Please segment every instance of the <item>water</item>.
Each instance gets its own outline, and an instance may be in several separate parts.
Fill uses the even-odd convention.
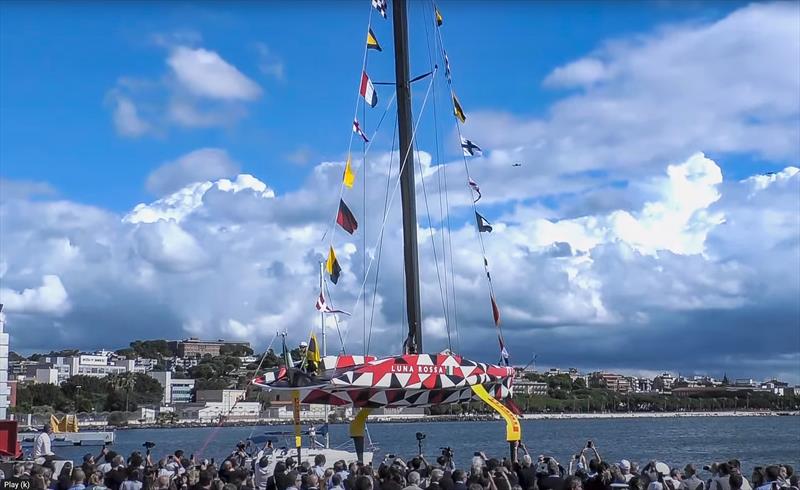
[[[570,456],[585,446],[587,440],[593,440],[605,461],[618,461],[623,458],[641,463],[658,460],[680,467],[690,462],[701,465],[738,457],[748,476],[754,466],[775,463],[788,463],[800,468],[800,417],[695,417],[688,418],[534,420],[522,421],[523,439],[534,458],[540,454],[555,456],[566,468]],[[507,455],[508,447],[504,439],[505,429],[504,422],[385,423],[368,425],[372,441],[381,448],[374,457],[377,462],[390,453],[406,458],[417,454],[416,432],[424,432],[423,451],[431,462],[440,454],[440,447],[450,446],[460,467],[469,466],[474,450],[484,451],[489,457]],[[149,429],[117,431],[114,450],[126,455],[135,450],[142,450],[143,441],[155,441],[154,456],[160,457],[179,448],[206,458],[223,458],[231,452],[236,442],[267,431],[278,430],[292,431],[292,426],[265,427],[248,427]],[[57,453],[77,461],[87,452],[97,453],[100,447],[57,447]],[[348,442],[347,425],[331,425],[331,447]]]

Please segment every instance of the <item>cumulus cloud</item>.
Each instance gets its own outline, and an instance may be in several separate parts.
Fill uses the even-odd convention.
[[[636,370],[672,369],[738,373],[744,360],[772,356],[779,372],[791,372],[791,361],[796,358],[800,255],[798,216],[800,176],[796,168],[738,181],[725,180],[717,163],[701,154],[665,166],[661,177],[649,177],[633,189],[649,189],[638,208],[573,218],[519,219],[536,214],[535,207],[518,206],[516,212],[492,217],[496,230],[484,240],[508,343],[513,357],[521,362],[534,349],[543,363]],[[299,190],[277,196],[266,183],[250,175],[192,183],[153,202],[140,204],[123,218],[62,201],[31,201],[23,197],[0,204],[3,216],[18,215],[4,230],[8,242],[19,244],[1,251],[0,262],[8,264],[3,282],[16,291],[29,287],[31,274],[54,274],[69,284],[71,309],[59,318],[60,332],[90,328],[85,322],[103,322],[140,309],[149,325],[100,337],[72,335],[85,348],[124,344],[133,336],[179,337],[187,335],[242,338],[263,346],[279,331],[288,330],[293,340],[304,338],[317,321],[314,305],[318,270],[328,242],[319,241],[331,223],[343,161],[318,164]],[[434,352],[449,345],[469,356],[489,360],[495,357],[491,311],[473,222],[454,217],[452,258],[441,227],[427,228],[427,216],[420,203],[420,258],[426,349]],[[386,354],[398,350],[403,336],[402,245],[397,202],[392,206],[381,250],[380,279],[373,291],[376,266],[373,262],[363,296],[367,309],[353,308],[365,268],[377,253],[381,209],[374,204],[363,210],[355,188],[349,200],[362,225],[354,238],[335,230],[334,245],[344,270],[339,285],[332,287],[330,302],[354,314],[338,324],[349,351],[357,351],[369,340],[371,352]],[[29,326],[14,337],[21,350],[38,345],[33,334],[48,325],[46,315],[20,315],[9,309],[9,326]],[[377,155],[359,168],[359,178],[385,179],[388,161],[397,155]],[[663,345],[687,335],[692,339],[678,353],[655,360],[645,347],[654,341]],[[367,202],[384,202],[386,189],[373,185]],[[777,346],[753,341],[764,334],[788,339]],[[739,344],[725,340],[719,355],[708,347],[726,335],[739,339]],[[444,274],[450,286],[443,301],[438,276]],[[373,318],[372,339],[362,337],[362,326]],[[331,348],[338,349],[338,334],[332,325]],[[431,245],[431,233],[438,250],[435,259]],[[443,268],[443,254],[454,267]],[[428,170],[431,158],[421,153]],[[765,255],[777,263],[765,265]],[[37,237],[48,235],[47,246]],[[762,373],[757,366],[746,374]]]
[[[261,89],[257,84],[240,72],[237,68],[226,61],[216,52],[200,48],[192,48],[184,46],[174,48],[167,61],[177,81],[191,93],[197,96],[230,100],[252,100],[258,98],[261,94]]]
[[[214,148],[203,148],[184,155],[174,161],[165,163],[149,174],[146,183],[147,190],[153,194],[160,196],[173,192],[191,183],[212,180],[237,174],[239,170],[239,165],[231,159],[225,150]]]
[[[114,88],[109,91],[108,98],[111,102],[113,120],[118,134],[127,137],[136,137],[147,134],[164,134],[172,126],[188,128],[225,127],[233,125],[247,115],[247,104],[259,99],[264,91],[259,85],[215,51],[194,45],[201,41],[195,36],[156,36],[155,43],[168,51],[165,62],[169,70],[159,79],[141,79],[129,77],[121,77]]]
[[[37,314],[61,316],[70,310],[69,296],[59,277],[55,275],[45,275],[41,277],[42,285],[34,288],[26,288],[21,291],[16,291],[6,288],[0,288],[0,301],[8,314]]]
[[[563,90],[563,96],[550,107],[545,117],[528,117],[490,110],[472,111],[464,132],[489,152],[475,171],[479,183],[502,191],[503,198],[527,199],[532,192],[584,194],[598,185],[594,171],[603,173],[602,183],[654,174],[668,161],[680,161],[701,149],[708,154],[748,153],[764,160],[793,164],[800,159],[800,36],[797,26],[798,8],[797,3],[754,3],[715,21],[663,27],[651,33],[609,41],[590,54],[556,68],[543,80],[544,87]],[[511,162],[523,161],[523,167],[511,168]],[[499,192],[489,194],[487,199],[498,199]]]

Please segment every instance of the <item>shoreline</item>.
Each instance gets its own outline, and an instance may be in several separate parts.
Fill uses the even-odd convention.
[[[520,420],[580,420],[595,419],[599,420],[614,419],[667,418],[741,417],[761,417],[800,416],[800,412],[794,411],[723,411],[715,412],[708,411],[704,412],[616,412],[594,413],[537,413],[520,415]],[[96,430],[137,430],[148,429],[234,427],[259,426],[290,426],[294,423],[290,420],[260,419],[262,420],[240,420],[225,422],[221,424],[217,422],[194,422],[163,424],[134,424],[123,426],[116,426],[105,424],[81,423],[83,429]],[[368,420],[370,424],[397,423],[409,424],[414,423],[466,422],[483,422],[500,420],[499,416],[491,414],[484,415],[460,416],[441,415],[437,416],[415,416],[411,417],[395,416],[377,416]],[[323,424],[323,420],[304,420],[302,424]],[[348,423],[348,421],[340,421],[330,423],[334,425]]]

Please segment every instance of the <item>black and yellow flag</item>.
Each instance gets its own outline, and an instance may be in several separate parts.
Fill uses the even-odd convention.
[[[453,92],[452,98],[454,109],[454,115],[462,122],[460,123],[465,123],[466,117],[461,106],[459,101]]]
[[[379,44],[375,35],[371,28],[369,28],[367,38],[367,48],[376,50],[380,52],[383,51]]]
[[[333,247],[331,246],[329,250],[329,254],[328,258],[326,262],[326,271],[329,275],[330,279],[333,284],[337,284],[340,276],[341,268],[336,257]]]
[[[435,17],[437,26],[441,26],[443,23],[443,18],[441,12],[437,9],[439,8],[435,7]]]

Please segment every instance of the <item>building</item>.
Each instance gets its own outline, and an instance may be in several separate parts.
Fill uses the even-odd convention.
[[[631,386],[635,392],[649,392],[653,391],[653,381],[648,378],[641,377],[639,378],[635,378],[635,383]]]
[[[762,389],[771,391],[774,394],[780,396],[784,396],[788,394],[789,385],[790,384],[773,379],[765,382],[761,384],[760,388]]]
[[[166,405],[188,403],[192,402],[192,392],[195,386],[195,380],[178,378],[173,377],[173,373],[169,371],[152,371],[147,374],[159,382],[163,388],[162,404]]]
[[[169,342],[169,347],[177,356],[182,358],[201,357],[207,355],[216,356],[220,355],[220,350],[223,345],[235,345],[250,348],[249,342],[226,341],[221,339],[214,341],[205,341],[194,338],[191,338],[180,341],[173,341]]]
[[[12,406],[11,401],[11,389],[8,382],[9,382],[8,370],[9,366],[9,334],[4,331],[5,323],[2,315],[2,305],[0,305],[0,420],[4,420],[8,418],[8,408]]]
[[[675,383],[675,377],[669,373],[665,372],[658,376],[653,379],[653,390],[657,391],[661,393],[670,393],[672,390]]]
[[[733,385],[736,387],[750,387],[754,388],[758,387],[758,383],[754,380],[750,378],[740,378],[735,380]]]
[[[201,390],[196,392],[196,402],[181,405],[180,414],[182,418],[207,422],[216,421],[222,418],[229,421],[255,421],[259,419],[261,414],[261,406],[259,402],[250,402],[244,401],[246,390]]]
[[[620,393],[627,393],[631,391],[631,383],[628,378],[620,374],[601,372],[592,373],[590,376],[590,386],[603,388]]]
[[[546,382],[536,381],[532,381],[522,378],[524,379],[515,379],[512,385],[512,390],[514,395],[531,395],[546,396],[548,392],[548,385]]]

